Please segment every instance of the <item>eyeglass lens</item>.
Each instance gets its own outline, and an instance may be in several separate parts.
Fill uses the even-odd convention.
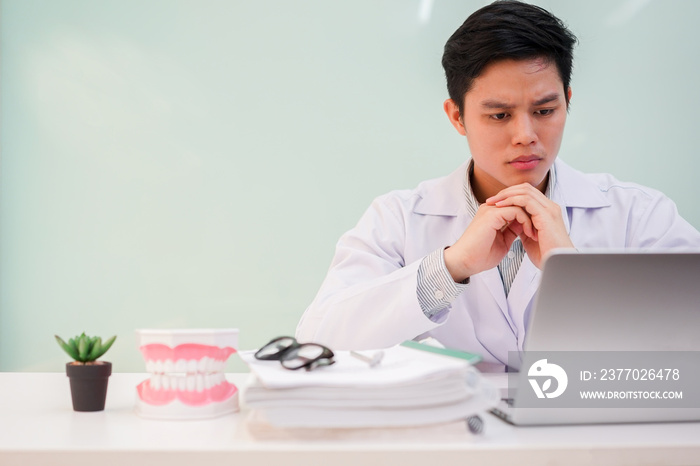
[[[256,353],[256,357],[260,359],[272,359],[277,356],[279,356],[297,343],[295,339],[291,337],[282,337],[277,339],[270,342],[262,348]]]
[[[311,344],[305,344],[289,351],[281,362],[284,367],[288,369],[298,369],[322,358],[325,352],[325,348],[319,345]]]

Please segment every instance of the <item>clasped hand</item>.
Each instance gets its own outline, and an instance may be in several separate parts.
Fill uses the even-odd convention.
[[[563,220],[560,206],[549,199],[541,192],[530,184],[525,183],[504,189],[481,205],[469,226],[455,244],[445,250],[445,262],[448,270],[455,281],[460,282],[475,274],[492,268],[498,265],[509,250],[513,242],[519,236],[530,260],[539,268],[544,256],[553,249],[574,247],[569,237]]]

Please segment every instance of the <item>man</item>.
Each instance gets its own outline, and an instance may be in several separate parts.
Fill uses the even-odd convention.
[[[319,293],[302,318],[297,329],[297,338],[326,344],[335,349],[366,349],[390,346],[423,335],[433,337],[446,346],[480,354],[488,364],[505,365],[509,351],[521,351],[544,257],[557,248],[700,248],[700,233],[679,216],[674,203],[657,191],[630,183],[623,183],[608,175],[585,175],[557,160],[572,92],[570,86],[575,37],[557,18],[539,7],[513,1],[498,1],[472,14],[447,42],[443,58],[450,97],[443,108],[455,129],[467,138],[472,158],[449,176],[424,182],[414,190],[393,192],[377,198],[356,226],[339,240],[334,260]]]

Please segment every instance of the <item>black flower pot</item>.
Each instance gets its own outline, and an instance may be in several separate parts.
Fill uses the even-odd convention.
[[[70,384],[73,407],[75,411],[88,412],[104,410],[108,383],[108,378],[111,374],[112,366],[110,362],[97,361],[97,362],[85,364],[77,363],[66,363],[66,373],[70,380]]]

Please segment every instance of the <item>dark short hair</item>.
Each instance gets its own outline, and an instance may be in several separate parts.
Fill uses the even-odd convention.
[[[457,30],[449,39],[445,45],[442,64],[446,74],[448,92],[451,99],[457,103],[460,113],[462,115],[465,95],[471,89],[473,82],[491,63],[508,59],[522,60],[536,58],[541,58],[555,63],[564,87],[566,101],[568,106],[568,90],[571,79],[573,64],[573,48],[578,40],[562,21],[544,9],[537,6],[510,0],[499,0],[473,13]]]

